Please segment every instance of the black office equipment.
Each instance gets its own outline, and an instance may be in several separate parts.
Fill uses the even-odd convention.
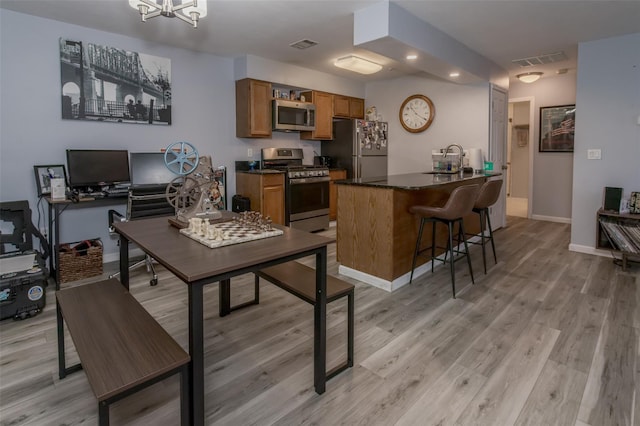
[[[623,188],[609,187],[604,187],[604,205],[603,207],[605,211],[619,212],[621,200],[622,196]]]
[[[69,174],[69,185],[73,188],[77,188],[83,190],[89,190],[89,192],[101,191],[105,188],[113,188],[130,182],[129,163],[129,156],[127,150],[86,150],[66,149],[67,162],[67,166]],[[126,195],[126,189],[123,194]]]
[[[135,153],[130,153],[131,179],[132,185],[137,187],[144,186],[165,186],[170,182],[179,176],[170,170],[165,164],[164,157],[164,153],[160,152],[139,152]]]
[[[232,197],[232,210],[233,212],[237,212],[250,211],[251,209],[250,203],[250,199],[239,194],[237,194]]]
[[[126,221],[151,217],[164,216],[169,217],[175,215],[175,209],[168,200],[165,191],[168,182],[178,177],[165,166],[163,153],[131,153],[131,185],[128,191],[128,198],[126,216],[114,210],[108,210],[109,230],[113,233],[113,221]],[[145,266],[152,275],[150,285],[155,286],[159,280],[153,264],[153,259],[147,254],[142,260],[130,265],[129,269],[134,269],[140,266]],[[108,276],[112,278],[118,276],[119,272]]]
[[[0,222],[3,232],[0,232],[0,259],[2,263],[0,270],[0,319],[11,318],[22,319],[36,315],[44,308],[46,301],[45,288],[47,284],[48,272],[44,265],[44,259],[49,253],[48,243],[31,222],[31,212],[27,200],[0,203]],[[33,239],[34,235],[40,239],[41,253],[33,250]],[[13,228],[10,233],[6,232],[9,227]],[[20,266],[23,261],[25,266]]]

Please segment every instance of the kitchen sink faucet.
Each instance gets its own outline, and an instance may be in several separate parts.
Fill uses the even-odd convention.
[[[463,171],[463,158],[464,154],[462,146],[458,144],[450,144],[445,148],[443,156],[443,160],[447,155],[448,154],[451,147],[457,147],[459,150],[459,165],[458,170],[461,174]]]

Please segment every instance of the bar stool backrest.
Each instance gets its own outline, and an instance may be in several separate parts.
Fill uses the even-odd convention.
[[[478,209],[482,209],[487,208],[491,206],[496,202],[499,197],[503,181],[501,180],[489,180],[484,183],[480,189],[477,199],[473,208]]]
[[[438,213],[438,217],[442,219],[452,220],[461,218],[471,213],[475,203],[480,185],[474,184],[472,185],[466,185],[455,188],[451,193],[444,207]]]

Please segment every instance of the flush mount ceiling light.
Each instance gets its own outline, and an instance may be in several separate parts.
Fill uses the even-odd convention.
[[[335,66],[341,68],[362,74],[372,74],[377,72],[381,70],[382,66],[378,64],[353,55],[348,56],[337,59],[334,63]]]
[[[527,83],[532,83],[538,80],[543,74],[542,72],[526,72],[528,73],[519,74],[515,76],[522,82]]]
[[[174,0],[129,0],[130,6],[140,12],[142,22],[146,22],[146,20],[159,16],[163,16],[171,18],[176,17],[185,22],[193,26],[193,28],[197,28],[199,19],[207,16],[207,4],[206,0],[193,0],[189,1],[185,0],[179,4],[174,5]]]

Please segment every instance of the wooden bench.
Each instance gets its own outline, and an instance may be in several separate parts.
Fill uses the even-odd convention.
[[[259,281],[261,277],[312,305],[316,304],[316,271],[312,268],[295,261],[291,261],[262,269],[255,273],[255,295],[253,300],[233,306],[230,305],[230,280],[220,282],[220,316],[224,316],[235,310],[259,303]],[[328,380],[348,368],[353,367],[354,337],[354,285],[350,284],[330,275],[327,275],[327,303],[331,302],[346,296],[348,300],[347,361],[327,372],[325,376]]]
[[[181,374],[180,383],[181,425],[189,424],[187,371],[191,357],[178,344],[115,278],[103,281],[63,289],[56,292],[59,371],[60,380],[72,372],[84,369],[89,383],[98,401],[99,426],[109,425],[109,408],[110,404],[177,373]],[[65,320],[81,363],[66,368],[64,336],[64,321]]]

